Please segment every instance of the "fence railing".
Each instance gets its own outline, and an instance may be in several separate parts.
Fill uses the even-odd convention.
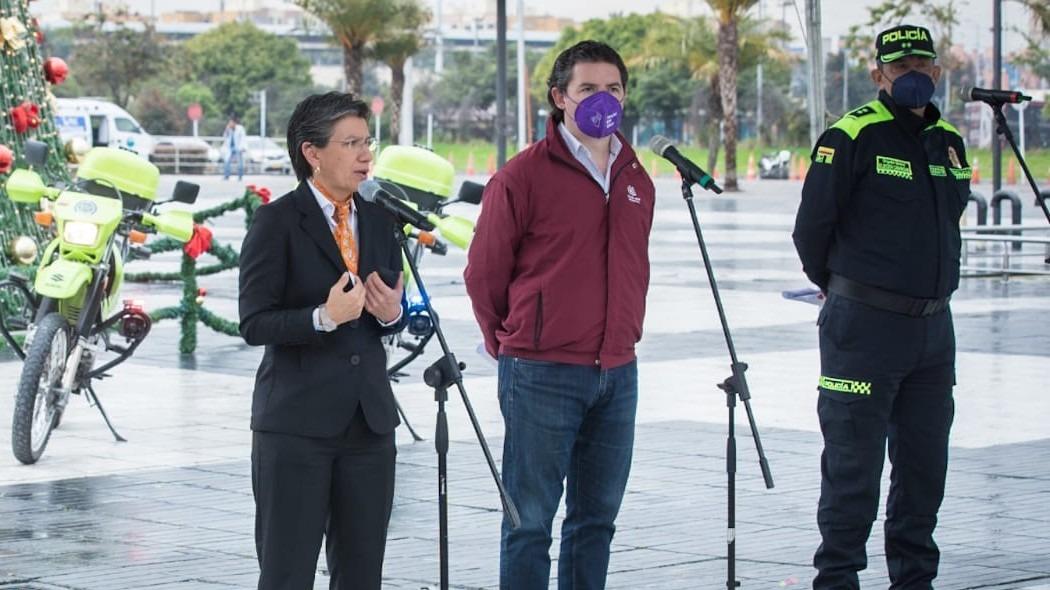
[[[1022,200],[1014,191],[1001,190],[992,195],[991,204],[978,192],[971,193],[969,200],[975,202],[977,209],[977,226],[962,226],[962,249],[961,272],[966,276],[1002,276],[1006,278],[1012,275],[1050,275],[1050,224],[1042,223],[1022,224]],[[1009,203],[1010,224],[1003,225],[1003,205]],[[1050,192],[1043,191],[1043,199],[1050,199]],[[989,208],[992,213],[989,225]]]

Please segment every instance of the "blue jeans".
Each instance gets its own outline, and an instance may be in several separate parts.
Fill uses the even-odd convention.
[[[231,172],[231,166],[232,160],[236,158],[238,162],[238,181],[243,178],[245,166],[244,159],[244,152],[232,152],[226,159],[224,163],[224,179],[229,179]]]
[[[501,590],[547,590],[551,563],[549,552],[552,528],[565,482],[567,514],[562,525],[557,587],[561,590],[604,589],[616,518],[625,490],[631,464],[637,396],[637,362],[608,370],[597,367],[561,364],[503,356],[499,360],[499,400],[505,424],[502,475],[506,490],[517,505],[522,523],[515,531],[505,517],[502,526],[500,568]]]

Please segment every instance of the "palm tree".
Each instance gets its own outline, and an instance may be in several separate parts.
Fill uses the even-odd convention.
[[[706,0],[714,11],[718,22],[719,85],[723,115],[723,129],[725,150],[726,172],[724,187],[728,191],[738,190],[736,170],[737,124],[737,78],[739,49],[738,24],[750,8],[757,4],[758,0]]]
[[[390,128],[392,141],[396,142],[399,136],[400,118],[405,80],[404,68],[407,60],[419,51],[424,42],[423,27],[430,21],[430,12],[416,0],[399,0],[391,3],[397,12],[396,24],[374,43],[372,54],[375,58],[389,66],[392,74],[391,84],[392,104],[390,119]]]
[[[693,79],[702,82],[699,91],[706,91],[707,101],[704,107],[708,114],[709,125],[706,132],[708,152],[707,170],[715,170],[722,135],[718,122],[723,121],[725,131],[727,152],[727,188],[731,173],[735,186],[735,151],[730,166],[728,126],[730,118],[725,109],[721,71],[722,62],[711,58],[717,53],[719,37],[716,33],[716,25],[706,18],[680,19],[667,15],[666,26],[652,27],[647,34],[640,57],[631,60],[630,65],[646,67],[668,61],[683,60]],[[786,30],[769,28],[756,20],[743,19],[738,23],[736,67],[743,71],[755,67],[760,61],[785,63],[790,57],[782,48],[788,37]],[[736,128],[735,113],[732,118],[734,149],[735,150]],[[735,87],[732,100],[735,108]]]
[[[387,0],[296,0],[300,6],[326,23],[335,37],[343,48],[344,68],[348,91],[359,96],[363,89],[363,64],[371,43],[380,38],[387,29],[391,27],[398,15],[397,8],[400,3]]]

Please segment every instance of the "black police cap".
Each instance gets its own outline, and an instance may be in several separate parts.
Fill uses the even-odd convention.
[[[932,37],[928,29],[919,26],[909,25],[902,25],[882,31],[876,38],[876,59],[881,63],[887,63],[895,61],[909,55],[914,55],[932,58],[937,58]]]

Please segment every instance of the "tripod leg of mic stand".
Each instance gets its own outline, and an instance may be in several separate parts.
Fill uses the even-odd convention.
[[[414,429],[395,395],[393,398],[396,409],[403,422],[410,433],[415,442],[420,442],[424,440]]]

